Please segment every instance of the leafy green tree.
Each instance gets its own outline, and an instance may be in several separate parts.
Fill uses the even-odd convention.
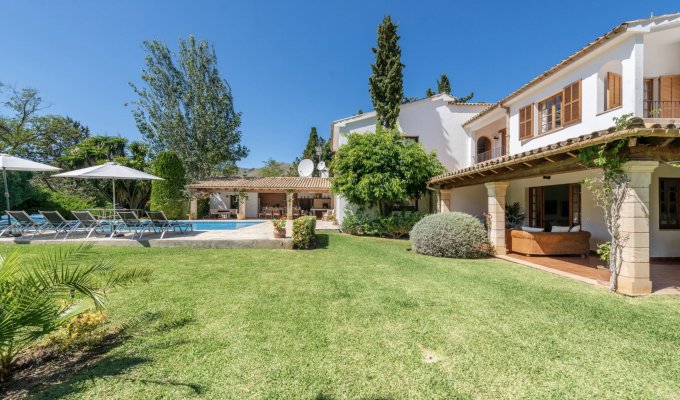
[[[258,175],[261,177],[268,177],[285,176],[289,173],[285,166],[281,163],[277,161],[272,158],[270,158],[264,162],[264,166],[258,170]]]
[[[427,97],[431,97],[435,95],[434,91],[430,88],[427,88],[425,96]]]
[[[152,273],[150,269],[128,268],[123,271],[117,271],[108,259],[100,259],[86,263],[82,257],[92,245],[47,252],[31,262],[26,262],[16,250],[0,258],[0,383],[6,379],[17,354],[33,343],[61,326],[93,305],[98,309],[104,309],[105,292],[109,289],[126,285],[138,281],[147,281]]]
[[[440,78],[437,82],[437,89],[439,94],[451,94],[451,85],[449,80],[446,74],[441,74]]]
[[[145,86],[130,84],[138,96],[133,113],[138,129],[149,144],[152,155],[167,150],[174,151],[182,161],[190,180],[200,180],[211,176],[232,174],[237,170],[236,162],[248,155],[248,150],[241,143],[241,114],[234,110],[232,92],[227,82],[220,77],[214,48],[206,41],[198,41],[192,36],[185,40],[180,38],[178,54],[173,54],[164,43],[156,40],[143,42],[147,52],[146,67],[141,75]]]
[[[342,195],[352,203],[364,207],[378,206],[382,215],[390,212],[394,204],[408,199],[421,197],[426,191],[426,183],[433,176],[441,174],[444,170],[435,153],[427,153],[420,143],[405,140],[402,134],[395,130],[379,130],[374,133],[349,133],[347,144],[341,147],[335,155],[332,165],[334,176],[332,183],[333,191]]]
[[[8,117],[0,114],[0,148],[3,153],[15,154],[19,154],[24,147],[35,140],[38,133],[32,126],[33,120],[37,112],[44,108],[42,99],[36,89],[30,88],[26,88],[19,90],[13,87],[9,87],[10,96],[1,104],[13,114]],[[5,88],[0,83],[0,89]]]
[[[377,114],[377,120],[378,126],[388,128],[396,128],[397,120],[404,95],[403,90],[403,65],[401,61],[401,53],[397,31],[398,26],[392,22],[390,16],[385,16],[378,29],[377,47],[372,49],[376,57],[375,63],[371,64],[372,74],[369,79],[369,85],[373,106]]]
[[[159,210],[164,212],[168,218],[176,219],[185,217],[186,211],[186,195],[185,197],[186,172],[182,163],[178,156],[173,152],[169,151],[159,153],[152,164],[153,173],[165,180],[153,181],[150,200],[152,210]]]

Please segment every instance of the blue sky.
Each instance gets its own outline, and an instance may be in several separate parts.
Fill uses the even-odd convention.
[[[51,107],[44,112],[68,115],[88,125],[94,133],[140,139],[127,103],[136,99],[127,82],[139,83],[144,55],[141,43],[146,39],[161,39],[176,49],[177,39],[191,34],[211,41],[218,53],[220,71],[232,88],[237,110],[243,112],[243,142],[252,152],[239,165],[258,168],[269,157],[288,162],[301,153],[312,125],[325,137],[330,134],[330,121],[354,114],[358,109],[371,110],[368,82],[378,24],[387,13],[399,24],[404,70],[405,95],[421,97],[443,72],[451,79],[454,95],[465,95],[474,90],[476,101],[496,101],[622,21],[680,11],[676,2],[647,0],[589,1],[556,2],[512,1],[329,1],[28,1],[1,1],[0,44],[0,83],[37,88]]]

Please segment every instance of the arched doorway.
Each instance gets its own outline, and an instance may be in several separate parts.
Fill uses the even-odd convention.
[[[490,138],[483,136],[477,140],[476,153],[476,162],[482,162],[491,159],[491,154],[492,146]]]

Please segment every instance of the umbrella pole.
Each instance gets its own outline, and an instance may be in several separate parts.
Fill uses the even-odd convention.
[[[3,168],[3,174],[4,188],[4,192],[6,203],[6,211],[10,211],[10,201],[8,187],[6,172],[6,168],[4,166]],[[8,223],[11,223],[10,219],[9,214],[10,213],[6,212],[8,219]]]
[[[115,221],[116,215],[116,179],[114,178],[112,179],[113,193],[113,212],[112,216]]]

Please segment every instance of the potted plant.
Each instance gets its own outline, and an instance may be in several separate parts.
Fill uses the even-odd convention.
[[[600,243],[597,246],[596,252],[599,257],[606,265],[597,264],[598,276],[598,282],[607,285],[609,282],[609,277],[610,271],[609,264],[610,260],[611,242],[606,242]]]
[[[281,217],[274,219],[272,219],[272,224],[274,228],[274,237],[277,238],[285,238],[286,236],[286,224],[287,220],[285,216],[281,216]]]
[[[523,213],[519,202],[516,202],[512,204],[507,204],[505,207],[505,220],[506,228],[511,229],[515,229],[521,227],[524,222],[525,218],[525,214]]]

